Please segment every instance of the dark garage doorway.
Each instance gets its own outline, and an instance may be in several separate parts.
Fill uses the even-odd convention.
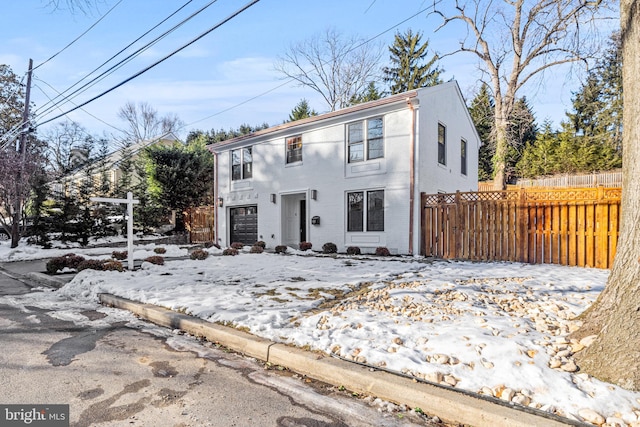
[[[231,243],[236,242],[240,242],[246,245],[253,245],[258,239],[258,225],[257,206],[246,206],[242,207],[238,207],[230,208],[230,239]]]

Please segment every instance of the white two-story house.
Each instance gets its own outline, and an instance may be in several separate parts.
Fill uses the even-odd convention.
[[[217,202],[215,218],[217,242],[223,247],[235,242],[252,244],[261,239],[269,249],[281,244],[296,247],[303,241],[310,242],[319,251],[324,243],[333,242],[341,252],[350,246],[358,246],[363,253],[371,253],[378,247],[385,247],[395,254],[417,254],[420,247],[420,192],[432,193],[477,190],[478,153],[480,141],[457,83],[453,81],[433,87],[424,88],[270,128],[209,146],[216,158],[215,195]]]

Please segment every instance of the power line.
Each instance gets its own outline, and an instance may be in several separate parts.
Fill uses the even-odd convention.
[[[4,149],[9,143],[14,142],[15,142],[15,139],[18,135],[24,123],[21,121],[20,123],[15,125],[0,138],[0,144],[1,144],[0,148]]]
[[[51,56],[46,60],[32,69],[32,71],[47,63],[53,59],[76,42],[85,35],[114,10],[123,0],[119,0],[118,2],[86,30],[60,50]],[[10,129],[0,136],[0,148],[4,149],[7,145],[19,135],[21,129],[27,123],[22,121],[16,124]],[[180,10],[194,0],[190,0],[164,20],[134,41],[107,61],[108,62],[141,38],[173,16]],[[16,89],[6,98],[9,99],[19,91],[26,75],[24,74],[20,82],[16,87]],[[122,132],[122,130],[115,127],[84,110],[82,110],[86,113],[110,127]],[[48,99],[51,104],[52,100],[43,89],[36,85],[36,86]],[[60,92],[44,81],[40,80],[60,95]],[[102,67],[107,62],[105,62],[98,68]],[[89,75],[95,71],[94,69]]]
[[[182,127],[181,130],[187,127],[219,115],[239,107],[270,93],[288,84],[292,83],[295,79],[289,77],[285,82],[259,94],[249,98],[225,109],[203,118],[187,124]],[[346,51],[343,56],[369,43],[399,26],[421,14],[428,10],[430,7],[422,9],[410,16],[372,37]],[[370,7],[374,4],[372,3]]]
[[[218,0],[213,0],[177,24],[120,61],[65,97],[64,94],[70,90],[124,51],[162,24],[172,17],[192,1],[190,0],[166,18],[143,34],[139,37],[99,66],[90,72],[77,82],[62,92],[51,101],[43,105],[37,113],[42,116],[46,115],[54,109],[57,105],[49,106],[52,103],[57,102],[59,105],[63,101],[54,101],[61,97],[69,100],[83,92],[115,71],[149,48],[203,11]]]
[[[261,0],[253,0],[230,15],[226,18],[203,33],[159,60],[143,69],[135,74],[109,89],[77,106],[69,110],[64,113],[47,120],[36,125],[39,126],[48,123],[61,117],[86,105],[107,94],[143,74],[194,43],[229,21],[260,1]]]
[[[124,132],[122,129],[118,128],[94,115],[84,109],[81,109],[83,112],[104,124],[120,132]],[[36,76],[34,76],[34,79],[40,81],[59,94],[60,94],[53,86],[46,82],[40,79]],[[33,86],[37,87],[50,101],[51,99],[45,91],[38,85]],[[71,102],[73,105],[73,101],[68,101]],[[59,106],[58,109],[62,110]]]

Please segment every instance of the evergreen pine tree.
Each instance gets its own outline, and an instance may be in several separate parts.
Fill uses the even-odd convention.
[[[134,166],[138,179],[137,183],[133,186],[132,190],[134,197],[140,202],[136,206],[136,213],[134,217],[134,225],[139,228],[142,232],[146,234],[161,225],[161,220],[163,213],[163,208],[153,196],[150,189],[151,187],[149,173],[150,168],[149,163],[150,161],[145,151],[135,163]]]
[[[96,188],[94,178],[95,168],[95,164],[91,156],[93,145],[93,139],[89,136],[81,148],[86,152],[89,160],[83,170],[83,175],[78,185],[77,192],[78,215],[76,219],[76,230],[77,238],[83,246],[87,245],[94,231],[94,223],[92,215],[92,203],[90,199],[95,193]]]
[[[623,92],[622,75],[622,46],[621,37],[619,32],[615,32],[610,38],[610,46],[605,53],[601,62],[599,69],[603,84],[603,98],[605,102],[605,108],[603,114],[610,137],[610,143],[616,151],[622,153]]]
[[[478,176],[479,181],[487,181],[493,179],[494,163],[493,163],[496,147],[494,128],[494,101],[490,93],[489,85],[483,84],[478,93],[472,101],[469,110],[470,114],[481,140],[478,161],[479,161]],[[534,115],[525,97],[516,100],[514,110],[509,121],[507,131],[509,142],[507,153],[505,174],[508,180],[515,178],[518,174],[517,165],[526,147],[535,141],[537,130]]]
[[[97,143],[98,148],[97,155],[94,161],[95,165],[95,173],[97,177],[95,188],[95,194],[100,197],[112,197],[114,189],[109,178],[110,171],[107,162],[109,153],[108,148],[108,141],[102,137]],[[97,237],[104,237],[117,234],[116,230],[112,227],[109,217],[113,215],[117,215],[120,211],[119,206],[114,204],[99,204],[93,203],[94,235]]]
[[[203,144],[193,142],[187,146],[177,145],[169,147],[156,146],[148,147],[145,151],[150,161],[148,170],[150,182],[150,191],[161,205],[177,211],[175,231],[184,231],[184,220],[181,213],[190,207],[207,204],[211,204],[213,185],[212,181],[214,164],[212,155]]]
[[[517,176],[516,166],[521,158],[526,147],[535,142],[537,134],[537,126],[535,122],[535,116],[525,96],[516,101],[507,129],[507,135],[509,142],[505,165],[505,178],[506,182],[512,182]]]
[[[135,167],[133,158],[133,142],[128,139],[122,142],[120,153],[120,159],[117,165],[119,174],[116,176],[116,180],[114,188],[114,195],[119,198],[126,198],[129,191],[133,191],[132,184],[133,186]],[[124,234],[127,226],[127,222],[126,218],[127,208],[125,204],[113,204],[109,209],[115,216],[120,218],[118,221],[118,225]]]
[[[315,110],[311,109],[309,105],[307,100],[303,98],[293,109],[289,116],[289,122],[291,122],[303,119],[314,116],[318,114]]]
[[[478,93],[472,101],[469,110],[472,119],[479,135],[481,142],[478,157],[478,181],[487,181],[493,179],[493,159],[495,152],[495,139],[493,135],[494,111],[494,103],[490,93],[488,85],[483,84]]]
[[[95,162],[97,171],[99,174],[98,184],[96,190],[97,194],[102,197],[110,197],[113,190],[109,176],[109,166],[107,163],[107,159],[109,154],[108,147],[108,143],[106,139],[102,138],[98,141],[98,150],[97,157]]]
[[[572,101],[573,107],[573,111],[566,114],[576,133],[587,136],[595,136],[603,131],[599,122],[599,116],[605,105],[602,99],[601,86],[599,79],[594,73],[590,73],[587,77],[586,82],[581,86],[580,91],[574,93]]]
[[[49,213],[46,209],[50,203],[48,200],[50,194],[48,185],[49,179],[45,171],[43,169],[41,173],[37,174],[32,177],[32,193],[29,204],[26,208],[28,210],[28,214],[32,219],[32,225],[29,231],[29,235],[33,243],[40,245],[44,248],[50,248],[51,246],[49,235],[51,228]]]
[[[622,148],[622,99],[623,93],[621,68],[622,70],[621,44],[620,33],[611,34],[609,46],[602,57],[588,75],[586,81],[574,95],[572,102],[573,106],[573,112],[567,113],[568,118],[576,133],[592,140],[593,143],[605,144],[609,145],[621,154]]]
[[[426,57],[428,53],[429,40],[421,43],[422,34],[418,32],[414,34],[410,28],[405,34],[396,33],[393,46],[389,46],[391,66],[383,68],[384,81],[390,83],[390,90],[391,94],[401,93],[406,91],[435,85],[441,83],[440,75],[444,70],[437,66],[438,56],[434,54],[431,59],[424,63]]]
[[[523,177],[530,178],[547,175],[562,174],[589,173],[621,167],[621,159],[618,152],[610,145],[606,144],[593,143],[593,140],[582,135],[576,135],[572,124],[568,122],[563,122],[560,131],[553,131],[549,122],[545,122],[543,131],[538,133],[536,141],[526,147],[522,156],[516,167],[518,174]]]
[[[376,100],[382,98],[383,94],[379,92],[374,82],[370,82],[364,92],[357,94],[352,97],[350,101],[350,105],[356,105],[362,103]]]
[[[270,126],[266,123],[255,126],[251,126],[247,124],[243,124],[239,128],[226,130],[223,129],[206,131],[198,130],[190,131],[186,140],[186,144],[189,145],[196,140],[200,140],[204,142],[204,145],[207,145],[216,143],[261,130],[266,129]]]
[[[526,147],[519,162],[516,167],[517,172],[520,177],[529,178],[554,174],[559,170],[559,162],[558,157],[560,150],[560,138],[557,132],[553,130],[550,121],[545,121],[542,131],[538,133],[536,141]]]
[[[132,181],[133,183],[134,166],[134,162],[132,158],[133,154],[132,148],[133,142],[126,140],[122,145],[120,152],[120,159],[118,163],[118,167],[120,174],[116,183],[115,186],[114,192],[116,196],[126,198],[127,192],[131,191]]]

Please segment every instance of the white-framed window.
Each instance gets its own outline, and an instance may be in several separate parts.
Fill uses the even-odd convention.
[[[384,231],[384,190],[371,190],[367,191],[356,191],[347,193],[347,231],[352,232],[380,232]]]
[[[437,136],[438,146],[438,163],[442,165],[446,165],[446,127],[442,124],[438,122],[438,132]]]
[[[348,162],[351,163],[380,158],[384,158],[384,126],[382,117],[377,117],[347,124],[347,138]]]
[[[289,164],[302,161],[302,135],[298,135],[286,138],[286,164]]]
[[[461,154],[461,159],[460,157],[461,163],[461,174],[463,175],[467,175],[467,141],[463,139],[462,138],[460,142]]]
[[[252,147],[243,148],[231,151],[232,175],[232,180],[239,180],[248,179],[252,177]]]

